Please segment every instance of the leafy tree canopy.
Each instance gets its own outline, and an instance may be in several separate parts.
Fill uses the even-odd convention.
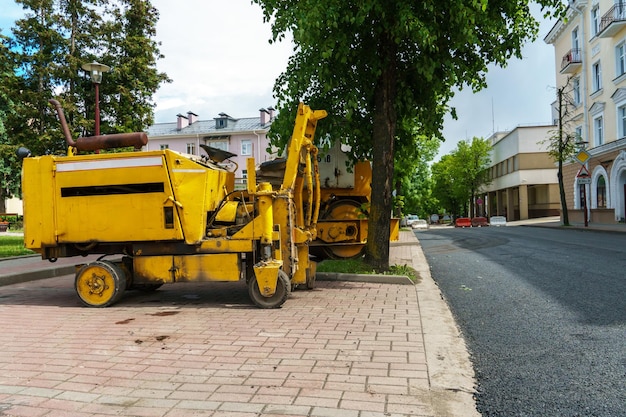
[[[7,117],[6,124],[10,139],[15,144],[25,144],[36,154],[63,152],[66,147],[55,112],[48,103],[49,98],[56,98],[61,102],[74,137],[92,135],[94,126],[94,87],[88,75],[81,68],[82,64],[98,61],[111,67],[111,72],[104,75],[100,88],[102,134],[145,130],[153,121],[154,104],[150,99],[161,83],[169,81],[167,75],[156,70],[156,62],[161,56],[157,43],[154,39],[158,13],[148,0],[15,0],[24,8],[24,17],[16,21],[10,35],[2,41],[3,47],[11,52],[14,78],[0,87],[12,100],[12,115]]]
[[[410,122],[418,125],[422,136],[439,137],[453,87],[469,86],[475,90],[484,87],[488,63],[503,65],[513,56],[520,57],[523,44],[537,36],[538,24],[529,11],[529,1],[517,0],[366,0],[358,1],[334,0],[320,1],[252,0],[263,8],[266,21],[272,22],[273,41],[281,40],[287,32],[292,34],[295,50],[284,73],[277,79],[274,90],[282,113],[279,117],[292,117],[296,101],[303,100],[313,107],[326,109],[331,116],[320,125],[321,134],[326,131],[350,144],[356,157],[368,157],[373,163],[372,201],[366,261],[376,269],[387,269],[389,257],[388,237],[392,199],[395,145],[406,136],[397,134]],[[283,142],[289,136],[285,121],[275,123]],[[560,0],[537,0],[544,7],[564,8]]]
[[[433,177],[435,182],[434,193],[444,206],[448,210],[455,216],[462,215],[473,216],[470,205],[468,211],[468,205],[481,186],[489,184],[488,169],[491,162],[490,155],[491,146],[488,140],[474,137],[471,141],[460,141],[457,146],[450,154],[446,155],[437,163],[433,165]]]

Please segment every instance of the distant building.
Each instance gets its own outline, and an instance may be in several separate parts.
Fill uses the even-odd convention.
[[[235,118],[225,113],[221,113],[216,117],[210,120],[199,120],[199,115],[189,111],[186,115],[178,114],[175,122],[153,124],[147,131],[149,140],[144,150],[170,149],[179,152],[194,155],[206,155],[205,151],[199,146],[202,144],[238,155],[230,159],[238,165],[235,176],[242,179],[247,177],[246,162],[247,158],[254,157],[257,164],[274,158],[276,156],[267,152],[269,144],[267,134],[275,115],[275,110],[271,107],[267,109],[260,109],[258,117]]]
[[[521,220],[540,217],[559,215],[560,201],[558,187],[557,170],[554,160],[549,156],[544,142],[550,135],[555,126],[521,126],[507,132],[497,132],[488,138],[491,145],[489,174],[490,184],[481,188],[481,197],[476,203],[475,213],[488,217],[495,216],[506,216],[507,221]]]
[[[555,52],[556,81],[558,89],[567,85],[568,97],[568,121],[582,148],[586,149],[591,158],[585,163],[590,177],[584,180],[576,179],[581,166],[576,160],[565,163],[563,171],[569,217],[570,221],[582,222],[584,218],[583,206],[587,208],[589,222],[614,223],[626,219],[626,2],[610,0],[570,0],[565,19],[558,21],[544,39],[546,43],[553,45]]]
[[[16,197],[10,199],[6,199],[5,202],[6,213],[12,214],[23,215],[23,213],[22,200]]]

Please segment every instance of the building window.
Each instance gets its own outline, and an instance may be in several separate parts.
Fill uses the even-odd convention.
[[[598,91],[602,88],[601,67],[600,62],[597,62],[593,64],[592,69],[592,74],[593,92],[597,92]]]
[[[615,47],[616,59],[616,78],[626,73],[626,42],[623,41]]]
[[[228,143],[225,141],[214,141],[216,142],[210,141],[212,142],[208,142],[207,145],[213,148],[219,149],[224,151],[228,151]]]
[[[623,104],[617,108],[617,115],[618,133],[618,137],[621,138],[626,137],[626,104]]]
[[[241,142],[241,155],[245,156],[249,156],[252,155],[252,145],[251,141],[247,140],[245,140]]]
[[[575,142],[581,142],[583,141],[582,132],[582,126],[576,126],[575,129],[574,134],[575,132]]]
[[[574,78],[572,81],[572,86],[573,104],[578,107],[581,103],[581,95],[580,82],[580,78]]]
[[[600,6],[596,5],[591,9],[590,15],[591,25],[591,33],[592,37],[597,35],[599,28],[600,20],[599,7]]]
[[[242,177],[243,179],[247,179],[248,177],[248,173],[247,169],[243,169],[245,170],[242,170]]]
[[[599,176],[598,179],[596,187],[597,195],[597,208],[606,208],[606,184],[604,176]]]
[[[578,51],[579,47],[579,40],[578,31],[578,27],[577,27],[573,29],[572,34],[572,49],[576,51]]]
[[[160,150],[164,150],[169,148],[169,145],[167,144],[161,144],[160,146]]]
[[[187,154],[196,155],[196,150],[195,143],[187,143],[186,146],[186,150]]]
[[[593,119],[594,133],[594,144],[595,146],[599,146],[603,144],[604,143],[604,139],[603,134],[604,136],[603,116],[600,116]]]
[[[601,71],[601,67],[600,62],[597,62],[593,64],[592,69],[592,81],[593,93],[599,91],[602,87]]]

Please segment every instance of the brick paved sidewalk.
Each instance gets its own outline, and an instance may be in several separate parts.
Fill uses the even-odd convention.
[[[468,387],[457,385],[456,371],[443,373],[440,361],[454,364],[458,354],[447,350],[458,345],[458,334],[441,335],[440,319],[431,320],[423,314],[436,314],[437,289],[428,287],[429,276],[416,285],[352,282],[320,282],[314,291],[296,291],[280,310],[260,310],[250,303],[244,283],[185,283],[168,285],[153,293],[130,292],[114,307],[102,309],[81,307],[73,288],[73,275],[0,287],[0,314],[3,332],[0,342],[0,416],[191,416],[232,417],[280,416],[340,417],[390,417],[476,415]],[[392,261],[409,256],[414,264],[420,259],[419,244],[409,236],[392,249]],[[469,407],[461,415],[458,407]],[[440,375],[454,375],[451,381]],[[428,300],[430,291],[436,303]]]

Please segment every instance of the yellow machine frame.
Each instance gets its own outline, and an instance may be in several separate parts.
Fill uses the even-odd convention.
[[[281,186],[275,190],[268,182],[256,183],[254,159],[248,159],[247,190],[235,191],[234,174],[215,162],[180,154],[170,150],[89,154],[82,155],[77,151],[99,147],[116,147],[120,142],[137,146],[147,139],[140,136],[140,143],[118,134],[114,143],[109,143],[106,137],[85,138],[75,142],[71,140],[60,105],[54,101],[70,148],[67,156],[25,157],[23,167],[24,235],[25,246],[39,253],[45,259],[102,253],[102,259],[80,267],[75,277],[75,290],[84,304],[96,307],[105,307],[117,302],[126,289],[153,290],[166,283],[193,281],[247,281],[250,297],[258,307],[277,308],[285,302],[293,285],[304,285],[311,289],[315,281],[315,263],[309,260],[308,244],[317,236],[316,224],[319,216],[320,194],[316,147],[313,142],[317,121],[327,116],[324,110],[313,110],[301,103],[298,108],[292,137],[288,146],[286,169]],[[115,260],[103,260],[104,256],[114,256]]]

